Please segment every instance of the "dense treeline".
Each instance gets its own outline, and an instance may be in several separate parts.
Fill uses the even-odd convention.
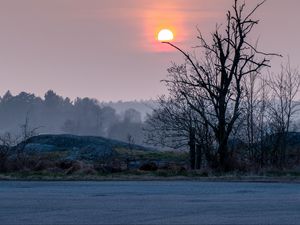
[[[22,127],[26,124],[28,130],[33,130],[37,133],[65,133],[79,135],[86,135],[101,136],[126,141],[134,139],[135,144],[143,144],[142,129],[142,117],[140,112],[134,109],[128,109],[122,114],[116,112],[114,108],[100,104],[97,100],[88,98],[78,98],[72,101],[68,98],[64,98],[49,90],[43,98],[38,97],[33,94],[22,92],[17,95],[13,96],[9,91],[0,98],[0,114],[1,134],[8,133],[15,135],[21,135],[22,131]]]

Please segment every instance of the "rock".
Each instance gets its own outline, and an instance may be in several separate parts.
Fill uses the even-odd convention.
[[[64,155],[63,157],[64,159],[73,161],[80,160],[90,161],[105,160],[112,158],[118,154],[114,149],[119,148],[128,148],[128,143],[113,140],[100,137],[87,136],[65,135],[40,135],[38,136],[32,137],[16,146],[14,150],[24,150],[28,154],[40,155],[43,154],[49,154],[54,152],[59,155]],[[132,148],[142,150],[150,150],[144,147],[135,145]]]

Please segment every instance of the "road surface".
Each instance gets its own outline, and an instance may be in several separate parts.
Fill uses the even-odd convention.
[[[179,181],[161,182],[157,181],[125,182],[38,182],[0,181],[0,225],[23,225],[48,224],[66,225],[121,224],[224,224],[300,224],[300,184],[239,183],[213,183],[205,182]]]

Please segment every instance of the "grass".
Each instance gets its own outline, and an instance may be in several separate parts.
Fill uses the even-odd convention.
[[[64,172],[66,171],[60,171],[52,172],[48,170],[40,171],[26,171],[10,173],[4,173],[0,174],[0,180],[55,180],[59,181],[70,180],[93,180],[97,181],[106,180],[189,180],[212,181],[233,181],[278,182],[300,182],[300,170],[274,170],[270,169],[257,174],[235,172],[227,173],[214,173],[206,170],[194,171],[181,170],[180,167],[174,167],[174,169],[169,168],[167,169],[160,169],[156,171],[142,171],[137,169],[115,173],[96,172],[95,174],[86,174],[79,171],[69,175]],[[166,151],[164,152],[154,151],[132,150],[124,148],[115,149],[120,159],[133,158],[136,160],[147,161],[158,161],[175,162],[180,164],[188,162],[189,156],[187,152],[182,152]],[[43,155],[42,158],[54,161],[66,155],[66,152],[52,152],[51,154]]]
[[[133,150],[122,148],[118,148],[114,150],[122,157],[122,156],[125,157],[127,156],[136,158],[138,160],[158,160],[175,161],[187,161],[189,160],[189,156],[187,152],[164,151],[147,151],[137,150]]]
[[[294,177],[300,177],[300,171],[282,170],[270,170],[265,172],[265,175],[269,177],[285,177],[289,176]]]
[[[131,181],[154,180],[181,180],[204,181],[214,182],[218,181],[227,182],[291,182],[300,183],[300,179],[299,172],[294,173],[290,172],[284,177],[281,173],[279,177],[271,172],[272,176],[268,175],[246,175],[240,176],[234,173],[230,173],[221,175],[215,175],[206,173],[208,172],[194,171],[178,171],[160,170],[149,172],[137,170],[132,171],[128,171],[116,173],[99,173],[91,175],[88,175],[80,173],[76,173],[71,175],[67,175],[64,173],[51,173],[46,171],[36,172],[27,171],[21,172],[9,173],[5,173],[0,174],[0,180],[10,180],[33,181],[105,181],[114,180]]]

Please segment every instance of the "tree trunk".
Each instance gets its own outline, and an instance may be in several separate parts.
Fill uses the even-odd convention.
[[[223,145],[221,145],[219,146],[220,164],[220,168],[224,171],[228,170],[227,169],[226,167],[228,166],[226,166],[227,162],[226,164],[227,160],[227,147]]]
[[[198,144],[196,146],[196,158],[195,169],[199,170],[200,168],[201,170],[202,162],[202,146]]]
[[[192,128],[190,130],[189,144],[190,150],[190,161],[191,169],[194,170],[195,168],[195,161],[196,151],[195,147],[196,148],[195,134],[195,130],[196,129]]]
[[[229,139],[225,138],[219,144],[218,152],[219,154],[219,165],[221,170],[225,172],[230,170],[232,167],[230,164],[229,159],[228,144],[228,140]]]
[[[225,117],[226,113],[225,107],[220,107],[220,110],[219,110],[221,117],[220,115],[219,122],[219,128],[217,132],[218,149],[219,161],[219,168],[223,171],[227,171],[229,170],[228,165],[228,157],[229,159],[228,152],[228,136],[226,132],[226,121]],[[226,97],[222,96],[223,99],[225,98]],[[223,102],[224,100],[222,100],[222,101]]]

